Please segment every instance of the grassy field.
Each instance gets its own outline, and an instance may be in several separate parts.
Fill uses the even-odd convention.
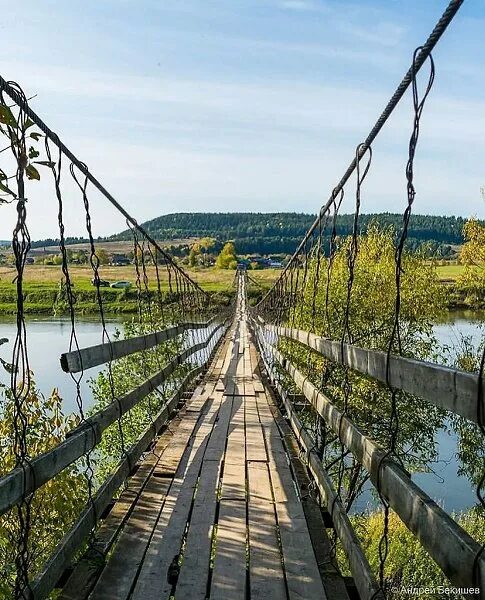
[[[133,241],[129,240],[130,241],[96,241],[96,249],[98,250],[102,249],[109,253],[117,253],[126,254],[133,251]],[[30,255],[35,256],[42,256],[50,254],[54,254],[55,255],[59,253],[59,245],[53,245],[51,246],[41,246],[30,249]],[[184,239],[178,238],[173,240],[165,240],[159,241],[160,246],[164,248],[171,246],[189,245],[193,243],[196,238],[186,238]],[[83,242],[82,243],[70,244],[66,247],[70,250],[74,251],[83,250],[89,253],[90,249],[89,243]],[[12,252],[10,248],[7,252],[8,253]]]
[[[63,311],[62,303],[58,302],[60,286],[63,276],[60,266],[27,265],[24,274],[24,295],[26,312],[32,314],[52,314],[54,310]],[[101,278],[110,282],[125,280],[132,282],[132,286],[129,290],[106,288],[101,288],[106,312],[125,313],[137,312],[136,271],[134,265],[120,267],[108,266],[100,266],[99,273]],[[188,275],[206,291],[214,295],[217,301],[225,302],[234,292],[233,286],[235,271],[210,269],[187,269]],[[93,274],[90,266],[71,265],[70,274],[76,301],[76,308],[80,313],[89,314],[97,311],[95,288],[91,282]],[[16,299],[15,270],[6,266],[0,266],[0,314],[14,314],[17,308]],[[251,272],[253,277],[264,287],[268,288],[282,270],[269,269],[268,270]],[[155,291],[157,287],[155,267],[147,267],[149,289]],[[164,267],[159,267],[162,291],[169,291],[169,281],[167,272]],[[176,284],[172,279],[173,290]]]
[[[185,272],[206,291],[226,291],[232,287],[236,271],[211,268],[205,269],[192,269],[184,268]],[[63,277],[60,266],[34,265],[27,265],[25,269],[25,281],[30,284],[57,284]],[[126,266],[100,266],[99,275],[102,279],[112,282],[125,279],[135,285],[136,279],[136,271],[134,265]],[[86,265],[72,265],[69,270],[73,284],[86,289],[92,288],[91,281],[93,274],[91,267]],[[259,271],[251,271],[251,275],[254,279],[263,284],[271,284],[282,271],[279,269],[268,269]],[[0,284],[11,284],[15,276],[15,269],[5,266],[0,266]],[[151,266],[146,268],[150,286],[156,288],[156,275],[155,268]],[[161,283],[168,286],[168,275],[165,267],[159,267],[159,274]]]
[[[33,314],[52,314],[54,307],[62,311],[58,301],[60,283],[63,278],[60,266],[26,265],[24,285],[26,312]],[[120,313],[128,313],[135,312],[137,307],[136,280],[136,271],[134,265],[118,266],[101,266],[99,272],[101,278],[111,282],[126,280],[132,282],[132,288],[128,290],[101,288],[107,312]],[[214,295],[218,301],[224,302],[235,291],[233,286],[235,271],[227,270],[195,268],[186,270],[189,276],[206,291]],[[80,313],[89,314],[97,311],[95,289],[91,283],[93,274],[90,265],[71,265],[70,272],[77,303],[77,309]],[[0,314],[14,314],[17,308],[16,301],[15,270],[6,266],[0,266]],[[261,284],[262,289],[268,289],[281,273],[281,269],[265,269],[250,272],[251,277]],[[454,282],[463,271],[464,266],[452,264],[437,267],[438,275],[443,282]],[[147,272],[150,290],[157,290],[155,267],[148,267]],[[168,291],[169,287],[168,274],[164,267],[159,268],[162,291]],[[252,286],[253,292],[257,294],[257,286]]]
[[[437,270],[440,280],[445,281],[453,280],[454,281],[463,273],[464,269],[464,265],[454,264],[443,266],[437,266]]]

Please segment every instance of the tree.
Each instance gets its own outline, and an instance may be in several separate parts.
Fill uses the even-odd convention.
[[[465,242],[460,253],[460,261],[464,266],[464,270],[457,280],[457,284],[464,294],[466,304],[479,308],[485,306],[485,225],[474,218],[470,218],[465,224],[463,228],[463,235]]]
[[[235,269],[237,265],[237,259],[235,251],[235,247],[233,242],[226,242],[218,257],[216,261],[216,267],[220,269]]]
[[[203,265],[207,267],[207,253],[215,246],[216,242],[215,238],[209,237],[203,237],[199,242],[199,246],[202,253],[203,259]]]
[[[102,248],[99,249],[95,251],[99,261],[100,266],[101,265],[107,265],[109,262],[109,258],[108,254],[106,250]]]
[[[348,291],[350,238],[341,239],[330,265],[328,259],[310,260],[306,278],[300,270],[298,289],[292,292],[298,299],[297,304],[289,313],[286,319],[294,328],[315,332],[323,337],[340,340],[345,330],[347,340],[355,345],[376,350],[387,351],[394,324],[396,295],[394,230],[389,229],[382,231],[375,225],[364,235],[359,236],[353,283],[348,310],[348,330],[346,326],[346,308]],[[295,342],[280,342],[285,355],[318,387],[323,385],[325,393],[340,410],[345,410],[354,423],[385,449],[389,449],[389,435],[391,419],[389,390],[378,382],[352,371],[346,372],[343,367],[314,353]],[[401,342],[403,355],[419,359],[430,359],[435,351],[436,343],[433,332],[433,320],[442,309],[444,300],[435,266],[414,253],[405,249],[403,256],[401,286]],[[444,413],[435,406],[403,392],[397,392],[396,399],[399,417],[399,427],[396,440],[396,452],[406,468],[411,472],[423,470],[436,459],[434,436],[443,423]],[[349,511],[368,479],[367,473],[357,461],[349,457],[345,469],[343,503]],[[323,459],[325,466],[338,464],[341,456],[340,442],[336,440],[326,446]],[[314,288],[317,270],[319,285]],[[392,351],[398,353],[396,344]]]
[[[465,265],[472,265],[480,268],[481,269],[485,269],[485,225],[474,218],[470,218],[463,227],[463,235],[465,242],[460,253],[460,262]]]
[[[188,264],[190,267],[194,267],[196,265],[197,261],[197,254],[193,247],[192,247],[189,254],[188,260]]]

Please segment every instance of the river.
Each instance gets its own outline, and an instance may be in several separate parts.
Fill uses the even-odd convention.
[[[63,399],[64,413],[77,412],[76,395],[76,386],[70,374],[63,372],[60,365],[60,358],[61,354],[68,351],[71,332],[71,325],[68,319],[49,317],[47,318],[28,318],[26,322],[27,334],[27,344],[30,368],[34,375],[36,385],[43,395],[49,395],[55,387]],[[80,347],[102,343],[102,333],[99,321],[93,319],[85,318],[77,321],[76,326],[77,339]],[[0,355],[7,363],[11,361],[12,351],[16,333],[16,326],[12,319],[3,318],[0,322],[0,338],[7,338],[9,341],[0,347]],[[89,384],[89,380],[97,375],[103,367],[95,367],[86,371],[81,381],[81,392],[84,408],[88,408],[93,404],[93,399]],[[115,318],[107,318],[107,332],[111,337],[121,325],[120,320]],[[0,381],[5,384],[9,383],[9,374],[0,367]]]
[[[34,373],[37,387],[46,396],[56,387],[64,401],[64,413],[76,412],[76,386],[70,376],[61,370],[59,359],[60,355],[68,350],[71,329],[69,320],[58,318],[28,318],[27,324],[28,349],[31,369]],[[456,456],[457,436],[453,431],[443,429],[437,433],[436,439],[439,453],[438,460],[433,466],[433,472],[413,474],[413,479],[419,485],[448,512],[464,510],[475,504],[475,493],[466,477],[458,475],[459,463]],[[484,332],[485,314],[462,311],[456,311],[445,315],[435,327],[435,333],[440,343],[449,348],[448,353],[451,358],[462,336],[466,336],[477,346]],[[101,343],[102,335],[99,322],[88,318],[78,320],[76,330],[80,347]],[[0,338],[8,338],[9,342],[0,347],[0,355],[5,361],[10,361],[15,334],[15,324],[11,318],[0,320]],[[89,408],[93,401],[88,381],[99,373],[100,368],[92,368],[84,374],[81,384],[81,390],[84,408]],[[376,503],[371,492],[368,488],[356,503],[354,510],[359,511]],[[115,317],[107,320],[107,329],[110,336],[123,325],[121,320]],[[9,380],[8,374],[0,367],[0,381],[7,384]]]

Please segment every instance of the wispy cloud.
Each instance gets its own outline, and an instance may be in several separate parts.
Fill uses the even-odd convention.
[[[134,0],[125,1],[121,12],[115,0],[91,3],[74,0],[66,5],[46,0],[41,11],[33,0],[24,0],[22,6],[13,6],[7,18],[21,28],[2,28],[3,61],[2,74],[21,83],[28,94],[37,93],[32,106],[104,183],[140,220],[177,210],[223,210],[236,205],[242,210],[317,210],[350,162],[357,144],[365,137],[408,65],[408,53],[425,38],[436,17],[429,4],[413,0],[403,8],[400,2],[343,2],[331,0],[238,0],[234,2],[189,0],[162,3],[147,0],[142,11]],[[438,78],[423,115],[416,167],[417,211],[436,213],[484,213],[477,187],[484,183],[482,158],[485,153],[485,88],[479,67],[481,35],[479,26],[462,18],[447,33],[436,54]],[[408,95],[374,144],[374,162],[365,186],[364,210],[399,210],[405,200],[404,170],[412,121],[412,105]],[[29,217],[34,238],[54,233],[48,226],[55,223],[55,205],[47,181],[29,183]],[[124,227],[92,189],[97,236]],[[63,180],[69,211],[69,234],[83,233],[79,213],[80,199],[66,176]],[[0,238],[8,236],[15,216],[7,207],[0,228]],[[353,182],[348,183],[348,210],[352,205]],[[49,8],[56,7],[56,18],[52,20]]]
[[[309,0],[283,0],[280,4],[281,8],[289,10],[300,11],[315,11],[319,10],[323,7]]]

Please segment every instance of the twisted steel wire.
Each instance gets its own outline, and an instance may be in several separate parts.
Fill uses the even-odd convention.
[[[451,0],[446,9],[432,31],[425,43],[420,47],[421,49],[379,117],[362,144],[359,154],[355,156],[332,193],[328,201],[322,206],[317,217],[305,235],[280,277],[289,267],[299,254],[304,245],[313,232],[318,226],[320,219],[324,216],[355,170],[360,160],[367,150],[374,142],[384,125],[396,108],[415,77],[459,10],[465,0]],[[272,292],[271,288],[261,302]]]

